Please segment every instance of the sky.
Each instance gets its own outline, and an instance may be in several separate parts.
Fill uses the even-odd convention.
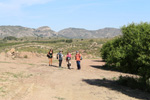
[[[133,22],[135,23],[146,22],[150,22],[150,0],[0,0],[0,26],[5,25],[11,25],[15,26],[16,25],[33,28],[37,28],[43,26],[49,26],[52,30],[57,31],[59,31],[65,28],[73,27],[76,28],[82,28],[90,30],[95,30],[107,27],[120,28],[124,25],[127,25]]]

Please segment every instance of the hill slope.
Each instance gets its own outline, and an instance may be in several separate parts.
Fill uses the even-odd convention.
[[[122,34],[120,29],[112,28],[107,28],[96,30],[89,30],[77,28],[69,28],[62,30],[58,32],[58,35],[63,36],[69,38],[101,38],[110,37],[114,37]]]
[[[27,36],[28,37],[32,37],[30,36],[35,37],[35,36],[38,37],[36,36],[45,37],[49,37],[57,35],[56,34],[56,32],[55,32],[48,27],[49,26],[44,26],[37,29],[30,28],[19,26],[0,26],[0,37],[3,37],[1,38],[8,36],[23,37]]]

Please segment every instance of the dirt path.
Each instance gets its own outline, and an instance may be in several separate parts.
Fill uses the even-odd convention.
[[[45,58],[25,59],[20,59],[12,60],[8,58],[4,58],[0,57],[0,100],[150,100],[150,94],[142,92],[138,90],[133,90],[129,88],[117,85],[113,80],[117,78],[121,75],[125,75],[125,74],[118,72],[109,71],[101,69],[101,66],[105,64],[106,63],[99,61],[101,60],[96,60],[84,59],[81,64],[82,64],[82,68],[81,70],[77,70],[76,68],[76,64],[74,60],[72,62],[72,68],[74,69],[69,70],[67,69],[65,60],[64,62],[63,60],[63,68],[57,68],[58,62],[54,60],[54,66],[48,66],[47,62],[49,61]]]

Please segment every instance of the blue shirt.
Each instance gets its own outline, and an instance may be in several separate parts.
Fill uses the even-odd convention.
[[[61,53],[56,54],[58,55],[59,59],[59,60],[63,60],[63,54]]]

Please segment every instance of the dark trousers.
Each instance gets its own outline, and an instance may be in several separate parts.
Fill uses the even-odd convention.
[[[62,61],[63,60],[59,60],[59,67],[61,67]]]
[[[76,61],[78,70],[81,69],[80,62],[81,61]]]

